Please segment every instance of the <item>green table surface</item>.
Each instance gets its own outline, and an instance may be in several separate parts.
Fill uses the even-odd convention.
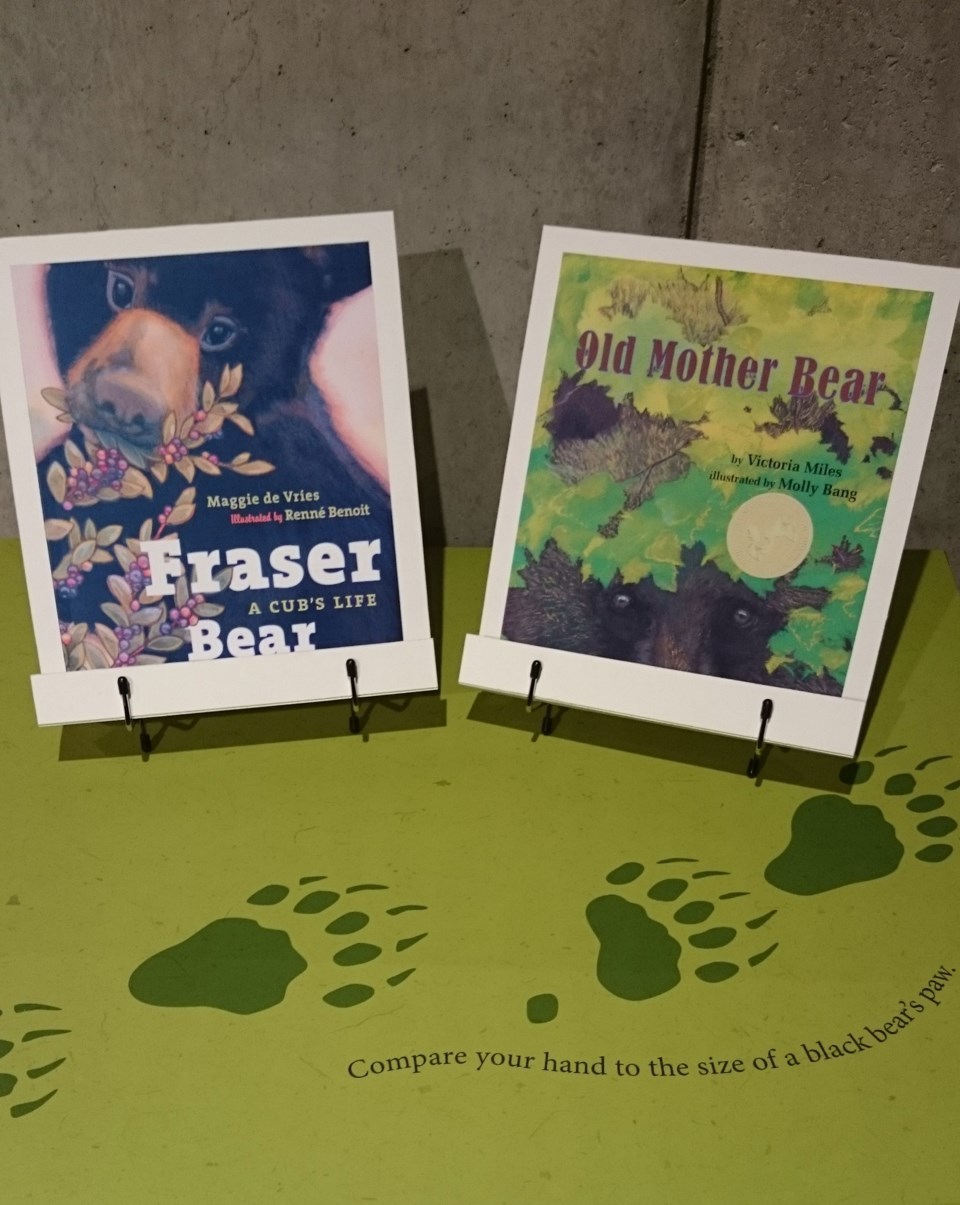
[[[0,779],[3,799],[0,853],[0,1198],[4,1205],[263,1202],[408,1205],[546,1202],[927,1205],[959,1201],[960,924],[954,818],[960,803],[960,606],[943,556],[911,552],[905,559],[859,764],[772,748],[759,785],[745,779],[746,743],[567,710],[549,738],[519,702],[462,688],[455,682],[464,632],[477,630],[487,553],[456,549],[429,564],[443,685],[436,695],[381,702],[365,710],[362,735],[349,735],[345,704],[211,715],[151,725],[157,749],[147,762],[121,724],[38,729],[28,687],[36,661],[16,543],[0,545]]]

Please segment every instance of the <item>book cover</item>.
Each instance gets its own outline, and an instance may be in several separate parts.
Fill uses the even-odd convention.
[[[874,652],[854,660],[874,577],[879,571],[889,594],[899,552],[880,557],[882,534],[892,526],[905,532],[935,393],[916,398],[921,359],[946,355],[943,336],[929,337],[935,295],[943,280],[896,272],[897,267],[820,257],[597,235],[597,249],[574,246],[578,232],[551,231],[541,263],[523,384],[497,540],[484,632],[518,644],[812,696],[865,698]],[[866,615],[868,628],[883,627],[879,609]]]
[[[12,343],[20,366],[19,389],[3,389],[8,436],[19,470],[18,509],[40,641],[47,648],[53,618],[63,672],[128,671],[403,642],[405,629],[398,565],[403,532],[416,575],[419,536],[405,396],[385,398],[384,380],[403,381],[405,374],[384,333],[403,338],[390,276],[375,272],[376,240],[381,260],[391,256],[392,230],[372,215],[325,226],[324,219],[178,231],[126,232],[64,240],[17,240],[6,249]],[[422,589],[413,588],[407,604],[420,608]]]

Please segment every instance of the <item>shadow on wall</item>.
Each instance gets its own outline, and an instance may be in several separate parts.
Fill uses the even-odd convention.
[[[462,251],[452,250],[400,257],[400,270],[405,333],[417,451],[424,538],[426,546],[489,546],[492,540],[510,422],[508,407]]]

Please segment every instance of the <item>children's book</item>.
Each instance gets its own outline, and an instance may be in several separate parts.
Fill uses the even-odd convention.
[[[351,693],[350,660],[359,695],[432,689],[437,683],[427,609],[392,214],[377,214],[11,239],[0,242],[0,389],[40,672],[32,681],[40,724],[122,717],[119,679],[124,677],[134,715],[147,716],[344,697]]]
[[[856,746],[909,520],[957,307],[960,274],[950,269],[548,227],[541,246],[481,629],[466,645],[461,679],[469,684],[564,703],[743,736],[757,736],[764,703],[771,710],[769,740],[848,755]]]

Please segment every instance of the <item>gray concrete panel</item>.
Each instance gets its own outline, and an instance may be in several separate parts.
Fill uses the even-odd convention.
[[[950,0],[921,3],[805,3],[757,4],[755,0],[718,0],[695,228],[699,238],[951,265],[960,263],[960,226],[956,216],[960,181],[960,74],[955,63],[960,41],[960,7]],[[910,531],[910,545],[947,548],[956,574],[960,574],[960,349],[955,338]]]
[[[517,3],[513,0],[319,3],[308,0],[84,0],[7,0],[0,22],[0,235],[393,208],[397,216],[413,386],[428,414],[436,465],[420,467],[440,485],[443,533],[451,544],[485,544],[491,537],[507,428],[541,224],[568,224],[676,235],[683,231],[705,28],[706,0]],[[4,463],[0,457],[0,534],[15,532]]]

